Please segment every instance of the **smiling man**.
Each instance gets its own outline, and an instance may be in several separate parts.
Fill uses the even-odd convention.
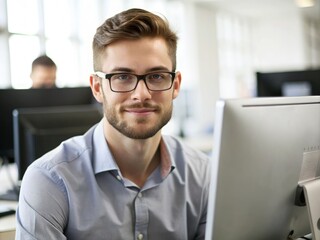
[[[90,83],[94,97],[103,104],[104,116],[100,123],[90,129],[85,135],[69,139],[56,148],[33,163],[28,169],[23,179],[17,215],[17,239],[147,239],[156,240],[171,239],[204,239],[210,174],[209,159],[205,154],[187,147],[175,138],[161,134],[161,129],[171,118],[174,100],[178,95],[181,83],[181,73],[176,70],[176,59],[177,37],[166,21],[157,15],[141,9],[131,9],[120,13],[107,20],[98,28],[93,41],[93,59],[95,72],[90,78]]]

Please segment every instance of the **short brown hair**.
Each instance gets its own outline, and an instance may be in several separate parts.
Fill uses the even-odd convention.
[[[33,71],[35,67],[40,66],[48,67],[57,68],[57,67],[55,63],[51,58],[46,55],[42,55],[38,57],[32,62],[32,71]]]
[[[93,66],[95,71],[101,71],[101,61],[100,63],[101,56],[108,45],[119,40],[130,39],[134,40],[144,37],[160,37],[165,40],[169,51],[168,53],[171,58],[173,66],[173,72],[176,67],[176,58],[177,42],[178,38],[176,34],[170,29],[168,21],[164,18],[142,9],[133,8],[119,13],[105,21],[101,26],[97,28],[96,35],[95,33],[92,46],[93,48]]]

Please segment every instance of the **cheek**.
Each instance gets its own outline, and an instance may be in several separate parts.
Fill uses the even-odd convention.
[[[103,103],[106,107],[111,108],[116,108],[118,104],[119,105],[121,104],[128,98],[123,94],[115,93],[110,90],[111,89],[106,89],[104,88],[102,92]]]
[[[108,84],[106,83],[108,82],[104,82],[100,85],[101,95],[102,99],[103,97],[103,102],[106,103],[112,103],[113,101],[116,97],[115,95],[114,97],[114,92],[111,91]]]
[[[175,93],[171,91],[167,93],[157,97],[153,98],[156,103],[160,105],[164,108],[168,108],[172,106]]]

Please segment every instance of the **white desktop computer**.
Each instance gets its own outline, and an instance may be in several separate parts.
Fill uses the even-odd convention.
[[[320,96],[300,97],[256,98],[222,100],[217,102],[212,164],[212,179],[208,206],[206,236],[206,240],[271,240],[294,239],[313,232],[313,240],[318,240],[320,235],[320,178]]]

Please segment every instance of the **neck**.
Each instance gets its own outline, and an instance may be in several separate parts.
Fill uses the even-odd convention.
[[[128,138],[115,130],[108,130],[104,129],[105,137],[108,143],[109,147],[118,166],[123,176],[136,184],[137,186],[142,187],[147,179],[150,175],[160,163],[160,150],[159,146],[161,138],[161,134],[160,132],[151,138],[140,140]]]

